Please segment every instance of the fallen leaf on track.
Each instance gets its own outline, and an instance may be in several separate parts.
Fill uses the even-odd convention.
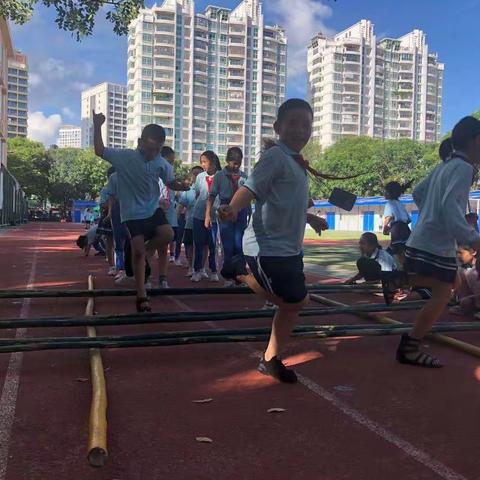
[[[81,378],[77,378],[76,381],[79,382],[84,383],[89,381],[89,379],[87,378],[79,377]]]
[[[275,407],[267,410],[267,413],[276,413],[285,412],[286,410],[287,409],[276,407]]]
[[[200,443],[213,443],[213,440],[211,438],[207,437],[196,437],[196,441]]]
[[[203,404],[204,403],[208,403],[212,401],[214,399],[210,398],[206,398],[204,399],[200,399],[192,400],[193,403]]]

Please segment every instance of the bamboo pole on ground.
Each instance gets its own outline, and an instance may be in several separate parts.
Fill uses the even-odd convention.
[[[91,374],[92,396],[89,419],[88,460],[91,466],[98,467],[104,466],[108,458],[107,441],[107,398],[105,377],[102,359],[100,351],[96,348],[91,348],[89,352]],[[86,316],[94,316],[94,297],[90,297],[87,303]],[[97,337],[95,327],[91,326],[87,326],[87,333],[88,337],[93,339]],[[94,289],[93,276],[89,274],[88,281],[88,288],[91,292]]]
[[[471,344],[439,333],[430,333],[427,337],[439,343],[452,347],[476,357],[480,357],[480,347]],[[392,325],[397,324],[401,324],[403,323],[386,316],[365,312],[358,311],[354,314],[364,319],[374,320],[379,323]],[[347,307],[348,305],[342,303],[316,294],[311,294],[310,297],[313,301],[329,306],[338,307]]]
[[[24,290],[14,289],[9,290],[0,290],[0,299],[23,298],[60,298],[97,297],[105,297],[110,296],[114,297],[135,296],[137,290],[129,289],[108,289],[88,290],[62,289],[64,290],[48,289]],[[208,288],[198,287],[184,288],[154,289],[147,290],[150,296],[209,295],[222,295],[253,294],[252,290],[247,287],[210,287]],[[316,284],[307,286],[309,291],[324,293],[363,292],[377,292],[381,290],[378,287],[370,285],[350,285],[334,284],[326,285]]]
[[[159,323],[185,323],[205,321],[226,321],[244,319],[253,319],[270,318],[274,316],[276,310],[244,310],[244,311],[214,312],[189,312],[160,313],[123,314],[98,316],[60,317],[48,317],[37,319],[0,319],[0,329],[46,327],[93,326],[137,325]],[[381,304],[367,304],[356,306],[352,306],[328,308],[312,308],[301,310],[300,316],[305,317],[346,314],[366,311],[371,312],[378,312],[404,310],[417,310],[423,306],[423,301],[416,302],[405,302],[398,305],[388,306]]]

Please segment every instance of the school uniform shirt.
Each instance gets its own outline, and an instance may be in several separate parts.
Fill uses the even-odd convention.
[[[116,172],[114,172],[109,178],[107,185],[104,188],[106,193],[109,197],[112,196],[118,199],[118,177]]]
[[[389,224],[390,226],[397,222],[402,222],[407,224],[411,222],[411,219],[404,205],[398,200],[387,200],[384,211],[384,217],[392,217]]]
[[[250,256],[277,256],[284,257],[300,255],[303,248],[303,242],[306,224],[309,195],[308,180],[306,170],[291,156],[299,154],[280,142],[276,146],[269,148],[262,156],[244,185],[255,195],[256,200],[253,214],[244,235],[243,242],[244,254]]]
[[[175,191],[171,190],[168,186],[165,185],[161,179],[159,180],[160,196],[160,200],[166,200],[168,206],[165,210],[165,215],[168,222],[172,227],[178,227],[178,219],[176,213],[175,195]]]
[[[454,153],[450,160],[441,163],[421,182],[415,188],[413,192],[413,198],[420,211],[419,220],[408,241],[407,246],[435,255],[443,257],[456,258],[456,245],[470,245],[479,239],[479,234],[464,220],[472,181],[473,167],[463,159],[463,155]]]
[[[196,187],[192,186],[189,191],[181,192],[178,199],[178,203],[186,208],[185,217],[185,229],[193,230],[193,211],[196,201],[196,193],[195,188]]]
[[[118,175],[118,197],[122,222],[144,219],[151,217],[157,209],[160,195],[159,178],[167,185],[174,180],[174,169],[161,155],[157,155],[153,160],[148,161],[138,149],[119,149],[105,148],[103,158],[114,166]]]
[[[97,234],[98,225],[94,225],[86,232],[86,236],[88,244],[91,245],[94,241]]]
[[[238,189],[244,184],[247,179],[247,175],[241,171],[234,175],[233,175],[226,167],[216,173],[210,190],[210,196],[215,197],[219,197],[220,204],[228,204]]]
[[[193,212],[193,218],[203,220],[205,219],[206,206],[215,175],[208,175],[207,172],[201,172],[197,177],[194,186],[196,194],[196,200]],[[211,219],[212,223],[216,223],[216,210],[219,205],[218,200],[216,200],[213,205],[211,212]]]
[[[377,248],[369,258],[375,260],[380,266],[382,271],[392,271],[397,270],[397,266],[395,260],[388,252],[381,248]]]
[[[90,212],[85,212],[84,215],[84,221],[89,221],[91,222],[93,220],[94,216],[94,214]]]

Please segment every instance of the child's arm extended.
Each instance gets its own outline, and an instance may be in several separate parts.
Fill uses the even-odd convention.
[[[356,275],[345,281],[345,284],[349,285],[353,285],[354,284],[359,280],[363,278],[363,276],[359,273],[356,274]]]
[[[103,141],[102,136],[101,128],[106,119],[102,112],[97,114],[93,109],[94,138],[94,146],[95,154],[103,159],[105,149]]]
[[[255,197],[252,191],[247,188],[242,186],[237,191],[231,201],[229,205],[222,205],[218,208],[217,213],[220,220],[226,222],[234,222],[237,220],[238,212],[249,206]]]

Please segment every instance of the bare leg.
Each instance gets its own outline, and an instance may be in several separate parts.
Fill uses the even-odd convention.
[[[144,239],[144,235],[137,235],[131,239],[132,258],[132,262],[137,292],[137,298],[143,298],[147,297],[145,286],[145,266],[146,252]]]
[[[106,253],[109,266],[112,267],[115,265],[114,257],[114,253],[113,238],[111,237],[106,236]]]
[[[157,248],[158,254],[158,261],[159,277],[165,277],[167,276],[168,264],[167,258],[168,248],[168,244],[164,244]]]
[[[189,268],[193,268],[193,245],[185,245],[185,250],[187,261]]]

